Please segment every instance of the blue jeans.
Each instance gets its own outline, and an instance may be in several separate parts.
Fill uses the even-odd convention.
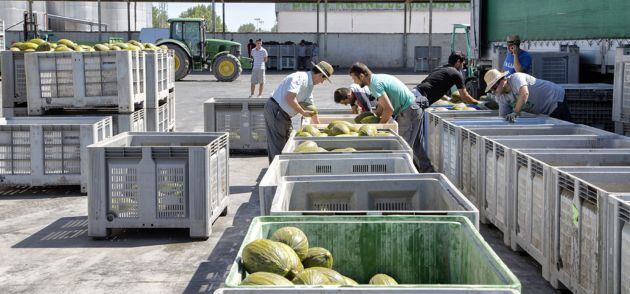
[[[423,110],[418,103],[414,103],[406,109],[400,112],[395,120],[398,122],[399,134],[410,146],[412,148],[414,155],[414,162],[417,167],[419,172],[424,173],[428,173],[435,172],[422,145],[423,128],[424,114]]]

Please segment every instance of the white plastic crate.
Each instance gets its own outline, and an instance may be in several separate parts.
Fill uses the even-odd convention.
[[[436,171],[440,171],[441,165],[441,138],[442,124],[441,122],[443,118],[453,118],[476,117],[498,117],[498,111],[433,111],[424,113],[423,132],[423,145],[428,157]]]
[[[630,281],[628,278],[630,275],[630,193],[611,196],[607,200],[604,216],[605,216],[605,239],[604,243],[606,254],[604,261],[604,267],[603,271],[604,275],[604,287],[600,289],[600,293],[612,294],[615,293],[630,293]]]
[[[146,88],[145,53],[141,51],[103,51],[101,52],[50,52],[25,55],[26,72],[28,83],[27,95],[29,115],[40,115],[51,109],[95,109],[105,108],[117,111],[121,113],[132,113],[138,105],[146,106]]]
[[[543,126],[550,127],[558,125],[570,125],[570,123],[546,117],[538,118],[518,118],[515,123],[508,122],[501,118],[485,119],[460,119],[456,120],[444,119],[442,123],[441,147],[442,145],[441,170],[458,188],[462,188],[461,181],[461,168],[462,158],[461,154],[462,138],[462,128],[469,127],[475,127],[491,129],[487,134],[493,134],[494,130],[508,130],[505,135],[510,135],[527,134],[524,132],[520,132],[519,129],[531,126]],[[605,134],[605,131],[583,127],[583,132],[590,134],[592,133]],[[576,132],[566,132],[558,131],[556,132],[549,132],[549,134],[576,134]],[[546,133],[542,131],[538,134],[542,135]],[[497,131],[497,135],[504,135]],[[533,132],[529,134],[537,134],[537,132]]]
[[[302,176],[286,177],[283,182],[278,185],[271,208],[271,215],[311,215],[315,214],[328,215],[355,215],[359,214],[370,215],[404,214],[413,215],[459,215],[467,217],[478,229],[479,223],[479,210],[461,194],[443,174],[431,173],[419,174],[364,175]]]
[[[92,237],[104,237],[108,235],[108,229],[117,228],[190,228],[190,236],[196,238],[206,238],[210,236],[212,223],[221,215],[225,215],[227,211],[229,188],[228,168],[229,154],[227,133],[122,133],[107,140],[88,146],[89,158],[88,235]]]
[[[369,174],[418,173],[413,164],[412,159],[408,154],[401,153],[399,154],[324,154],[316,156],[308,154],[278,155],[273,160],[259,184],[259,195],[261,215],[269,215],[271,206],[278,184],[282,182],[284,177],[289,176],[331,175]]]
[[[359,127],[365,124],[355,124],[354,119],[357,115],[355,114],[319,114],[318,117],[320,124],[313,124],[319,128],[324,128],[333,121],[346,121],[354,124]],[[374,126],[378,129],[387,129],[391,130],[396,133],[398,133],[398,124],[395,120],[391,119],[388,123],[382,124],[368,124]],[[312,124],[310,118],[305,118],[303,122],[304,125],[308,124]]]
[[[567,136],[559,135],[557,136],[531,136],[509,137],[495,136],[483,137],[483,148],[480,158],[479,176],[477,190],[479,194],[480,210],[482,214],[482,220],[486,219],[503,232],[505,245],[511,245],[510,232],[514,216],[509,212],[513,200],[508,193],[509,179],[509,171],[515,169],[508,164],[512,163],[510,149],[540,148],[538,149],[571,148],[593,149],[604,148],[630,148],[630,140],[584,135]]]
[[[158,108],[160,102],[168,98],[169,89],[168,84],[168,55],[166,51],[162,50],[155,50],[153,51],[145,51],[146,67],[146,102],[144,107],[148,109],[151,108]]]
[[[141,109],[129,114],[102,114],[106,116],[110,116],[113,118],[114,134],[119,134],[125,132],[143,132],[147,131],[147,122],[145,109]]]
[[[320,147],[329,150],[326,152],[312,152],[308,154],[334,154],[343,153],[348,154],[371,153],[406,153],[413,157],[413,152],[410,146],[401,137],[398,136],[394,137],[343,137],[339,138],[331,137],[317,137],[293,138],[286,143],[284,149],[282,150],[282,154],[304,154],[295,152],[295,148],[300,144],[306,141],[313,141]],[[343,148],[353,148],[358,151],[353,152],[341,151],[329,151],[334,149],[341,149]]]
[[[557,286],[561,283],[574,293],[599,293],[605,283],[604,266],[605,253],[604,248],[606,213],[605,208],[611,193],[630,193],[630,168],[615,167],[584,167],[582,168],[561,168],[552,170],[551,191],[551,206],[553,210],[551,226],[551,275],[550,282],[553,286]]]
[[[616,52],[613,97],[613,108],[612,117],[614,121],[621,122],[630,123],[630,47],[618,47]]]
[[[112,136],[112,121],[110,117],[22,117],[18,118],[0,118],[0,177],[4,186],[16,186],[20,185],[39,186],[75,185],[80,186],[82,192],[87,192],[87,146],[101,141]]]
[[[21,117],[28,116],[28,111],[26,106],[22,107],[11,107],[3,108],[2,111],[2,117],[8,118],[15,117]]]
[[[175,125],[175,108],[174,92],[169,93],[169,98],[165,100],[163,104],[156,109],[152,108],[145,109],[147,121],[147,131],[167,132],[174,131]]]
[[[552,212],[549,188],[548,184],[551,180],[552,169],[564,167],[587,166],[630,166],[630,149],[549,149],[545,150],[529,149],[522,149],[518,150],[511,150],[513,162],[509,165],[512,169],[508,172],[510,176],[508,192],[509,198],[513,199],[510,213],[514,215],[511,233],[512,250],[523,249],[541,265],[543,277],[548,280],[550,276],[549,262],[550,248],[550,231]]]
[[[12,108],[18,105],[26,107],[25,103],[27,102],[27,94],[26,77],[24,60],[25,52],[2,51],[0,54],[1,58],[2,80],[2,108]]]

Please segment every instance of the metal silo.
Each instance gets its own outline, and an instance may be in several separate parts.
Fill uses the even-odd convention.
[[[121,2],[104,2],[101,4],[102,10],[102,20],[108,24],[107,31],[128,31],[128,21],[127,3]],[[139,31],[145,27],[151,27],[152,17],[151,9],[153,5],[150,3],[130,3],[130,15],[131,31]]]
[[[7,28],[14,26],[8,30],[15,31],[23,31],[23,25],[21,24],[13,26],[23,21],[24,17],[24,12],[28,10],[28,1],[0,1],[0,19],[4,20],[5,26]],[[33,2],[32,8],[33,12],[37,13],[37,18],[39,29],[44,30],[46,29],[45,15],[47,11],[46,8],[46,3],[37,1],[38,2]]]
[[[65,17],[89,21],[97,23],[98,19],[98,9],[97,11],[98,4],[95,2],[86,2],[80,1],[72,2],[48,1],[47,4],[48,13]],[[52,30],[63,31],[90,31],[90,25],[56,19],[52,19],[50,22],[50,27]],[[93,26],[94,30],[97,30],[97,26]]]

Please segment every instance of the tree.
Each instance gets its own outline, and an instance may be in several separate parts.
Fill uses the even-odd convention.
[[[257,31],[255,25],[251,23],[246,23],[248,24],[244,24],[239,27],[238,30],[239,33],[249,33]]]
[[[278,32],[278,27],[277,22],[270,30],[270,32]]]
[[[156,7],[152,7],[152,23],[154,28],[168,28],[168,17],[166,12]]]
[[[204,5],[200,4],[192,7],[181,13],[179,17],[184,18],[202,18],[206,20],[206,26],[208,31],[211,32],[212,30],[212,21],[211,23],[212,15],[212,5]],[[216,32],[223,32],[223,23],[220,17],[217,15],[215,19],[216,25]]]

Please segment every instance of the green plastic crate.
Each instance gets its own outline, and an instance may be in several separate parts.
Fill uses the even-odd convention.
[[[366,284],[375,273],[384,273],[393,277],[402,285],[397,288],[436,288],[505,289],[520,291],[520,283],[484,240],[468,219],[460,216],[291,216],[281,217],[268,216],[254,218],[225,283],[227,287],[237,287],[246,275],[241,261],[242,251],[245,245],[256,239],[267,238],[276,230],[285,226],[293,226],[302,229],[309,238],[309,247],[324,247],[331,251],[334,258],[333,269],[361,284]],[[376,286],[361,285],[368,288]],[[259,288],[274,288],[268,287],[255,286]]]

